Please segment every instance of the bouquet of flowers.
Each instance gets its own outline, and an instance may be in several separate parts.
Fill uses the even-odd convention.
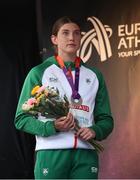
[[[41,87],[37,85],[32,89],[31,94],[32,96],[27,101],[26,100],[22,106],[22,110],[26,113],[30,114],[38,118],[39,115],[43,116],[47,118],[58,118],[63,116],[67,116],[67,115],[69,111],[69,107],[70,105],[68,100],[66,96],[64,94],[64,97],[61,97],[59,93],[59,90],[54,88],[55,87],[49,87],[41,86]],[[104,150],[103,146],[98,143],[94,140],[93,139],[88,141],[98,152],[100,152]],[[80,127],[77,120],[75,120],[76,124],[75,131],[77,131],[81,128]]]

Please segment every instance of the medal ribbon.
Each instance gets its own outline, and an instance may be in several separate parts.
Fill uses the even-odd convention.
[[[56,59],[59,65],[63,71],[71,87],[72,91],[72,98],[75,99],[80,99],[81,97],[79,93],[78,94],[79,87],[79,83],[80,67],[80,61],[81,61],[80,57],[76,57],[75,62],[75,82],[74,84],[72,74],[70,69],[68,70],[65,66],[63,61],[61,57],[57,55],[58,56],[55,56]]]

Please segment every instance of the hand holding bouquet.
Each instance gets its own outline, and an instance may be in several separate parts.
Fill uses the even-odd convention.
[[[66,96],[62,97],[60,95],[58,89],[54,89],[53,87],[37,86],[36,86],[32,89],[31,93],[32,97],[27,100],[22,106],[22,110],[27,113],[32,115],[38,118],[39,115],[43,116],[47,118],[54,118],[56,119],[65,116],[69,113],[69,102]],[[104,150],[103,146],[98,143],[93,139],[87,141],[99,152],[100,152]],[[76,125],[75,128],[76,133],[80,128],[76,119],[75,121]]]

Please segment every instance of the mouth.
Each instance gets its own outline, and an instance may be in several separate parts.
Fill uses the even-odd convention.
[[[76,47],[76,45],[74,44],[67,44],[67,46],[72,47]]]

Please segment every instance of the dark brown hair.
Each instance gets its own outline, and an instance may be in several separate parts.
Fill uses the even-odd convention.
[[[70,23],[74,23],[78,25],[80,29],[79,23],[75,20],[77,19],[72,18],[74,17],[65,16],[60,18],[54,23],[52,30],[52,35],[58,36],[57,35],[57,34],[60,28],[65,24]]]
[[[52,29],[52,35],[57,36],[59,29],[65,24],[70,23],[74,23],[78,25],[80,29],[80,26],[76,19],[72,17],[68,16],[64,16],[62,17],[57,20],[56,21],[53,26]],[[53,44],[53,48],[55,53],[57,54],[57,46]]]

